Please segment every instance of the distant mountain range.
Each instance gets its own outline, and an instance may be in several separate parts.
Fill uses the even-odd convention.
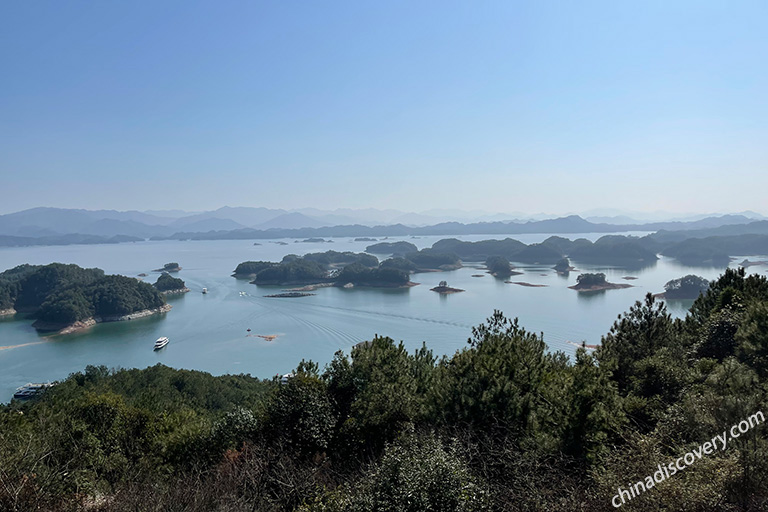
[[[0,245],[30,245],[72,243],[105,243],[141,239],[231,239],[332,236],[369,236],[564,233],[635,231],[723,229],[728,230],[727,226],[745,226],[764,217],[754,212],[726,215],[693,215],[687,220],[671,220],[660,222],[638,222],[626,215],[583,218],[577,215],[553,218],[515,214],[522,218],[511,218],[511,214],[494,214],[480,211],[434,210],[418,213],[410,213],[394,210],[360,209],[340,209],[329,211],[308,208],[299,210],[272,209],[260,207],[224,207],[212,211],[189,213],[176,210],[150,212],[48,208],[40,207],[0,216]]]

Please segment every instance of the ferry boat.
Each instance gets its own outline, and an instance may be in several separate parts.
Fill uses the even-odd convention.
[[[169,342],[169,338],[167,337],[161,337],[156,340],[156,341],[154,345],[154,350],[158,350],[161,349],[166,346]]]
[[[14,399],[21,400],[27,400],[32,398],[43,392],[44,390],[53,386],[53,383],[28,383],[16,389],[16,391],[13,396]]]

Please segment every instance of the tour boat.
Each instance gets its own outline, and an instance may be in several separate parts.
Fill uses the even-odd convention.
[[[19,400],[26,400],[32,398],[42,392],[46,389],[54,385],[50,383],[29,383],[16,389],[13,398]]]
[[[167,337],[161,337],[156,340],[154,347],[154,350],[158,350],[161,349],[166,346],[169,342],[169,338]]]

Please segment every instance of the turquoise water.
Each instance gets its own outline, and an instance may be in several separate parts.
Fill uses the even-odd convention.
[[[248,373],[263,378],[292,370],[303,357],[326,364],[337,350],[349,350],[354,344],[378,334],[401,340],[412,349],[424,342],[438,354],[450,354],[465,346],[472,329],[498,308],[530,330],[543,333],[549,348],[572,354],[576,348],[567,341],[597,343],[618,315],[649,292],[661,292],[665,282],[692,272],[710,279],[720,274],[721,269],[685,267],[663,258],[655,266],[635,272],[573,263],[580,271],[604,271],[611,282],[629,282],[635,287],[585,295],[569,289],[579,272],[572,272],[566,279],[546,267],[517,265],[524,274],[510,279],[548,286],[536,288],[505,284],[471,265],[452,272],[414,274],[413,280],[421,285],[399,290],[322,288],[305,298],[264,298],[280,287],[259,287],[229,276],[238,263],[247,260],[280,260],[285,254],[337,250],[363,251],[369,243],[342,238],[326,244],[290,243],[286,246],[263,240],[257,247],[252,241],[170,241],[107,245],[15,248],[0,249],[0,270],[23,263],[44,264],[54,261],[103,268],[106,272],[134,276],[146,271],[150,283],[158,277],[150,271],[169,261],[178,261],[183,268],[179,275],[193,292],[168,299],[174,308],[165,315],[124,322],[97,325],[86,332],[60,336],[40,336],[31,326],[32,321],[19,316],[0,321],[0,403],[9,400],[15,388],[27,382],[57,380],[90,364],[112,367],[145,367],[159,362],[173,367],[204,370],[215,374]],[[466,292],[443,296],[430,291],[441,279]],[[414,242],[421,249],[444,237],[423,237],[418,239],[392,238]],[[691,301],[673,301],[669,306],[674,314],[683,315]],[[168,336],[172,342],[160,352],[152,351],[153,342],[160,336]],[[527,243],[540,242],[550,234],[511,236]],[[603,234],[571,234],[566,237],[597,239]],[[488,235],[456,237],[466,240],[489,239]],[[253,335],[279,335],[273,342]],[[639,278],[633,282],[620,279],[628,274]],[[764,273],[766,268],[757,266],[750,271]],[[203,286],[210,290],[206,296],[201,293]]]

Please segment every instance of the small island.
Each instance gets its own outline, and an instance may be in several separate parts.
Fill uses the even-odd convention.
[[[179,264],[175,262],[170,262],[172,263],[166,263],[162,268],[153,270],[153,272],[164,272],[173,273],[178,272],[183,269],[179,266]]]
[[[700,295],[708,290],[710,282],[704,278],[696,275],[687,275],[678,279],[671,280],[664,285],[665,292],[653,295],[656,297],[667,299],[697,299]]]
[[[564,257],[558,261],[553,268],[558,274],[566,274],[577,269],[571,266],[568,258]]]
[[[620,289],[632,287],[632,285],[624,283],[611,283],[607,281],[604,273],[586,273],[578,276],[576,284],[568,287],[568,288],[582,292],[590,292],[614,289]]]
[[[522,274],[522,272],[515,271],[509,261],[504,256],[491,256],[486,259],[485,263],[488,273],[496,277],[502,278]]]
[[[296,243],[333,243],[333,240],[328,240],[321,238],[308,238],[301,241],[296,240]]]
[[[465,290],[449,287],[446,281],[440,281],[438,286],[430,289],[430,290],[444,295],[447,294],[451,294],[455,293],[464,292]]]
[[[159,276],[157,281],[153,285],[161,294],[166,295],[182,294],[190,291],[190,290],[182,279],[172,277],[172,276],[166,273],[164,273]]]
[[[509,281],[505,281],[505,283],[509,284],[513,284],[526,287],[548,287],[548,285],[540,284],[536,284],[527,282],[515,281],[517,282]]]
[[[363,237],[359,237],[354,239],[355,242],[374,242],[379,241],[375,238]]]

